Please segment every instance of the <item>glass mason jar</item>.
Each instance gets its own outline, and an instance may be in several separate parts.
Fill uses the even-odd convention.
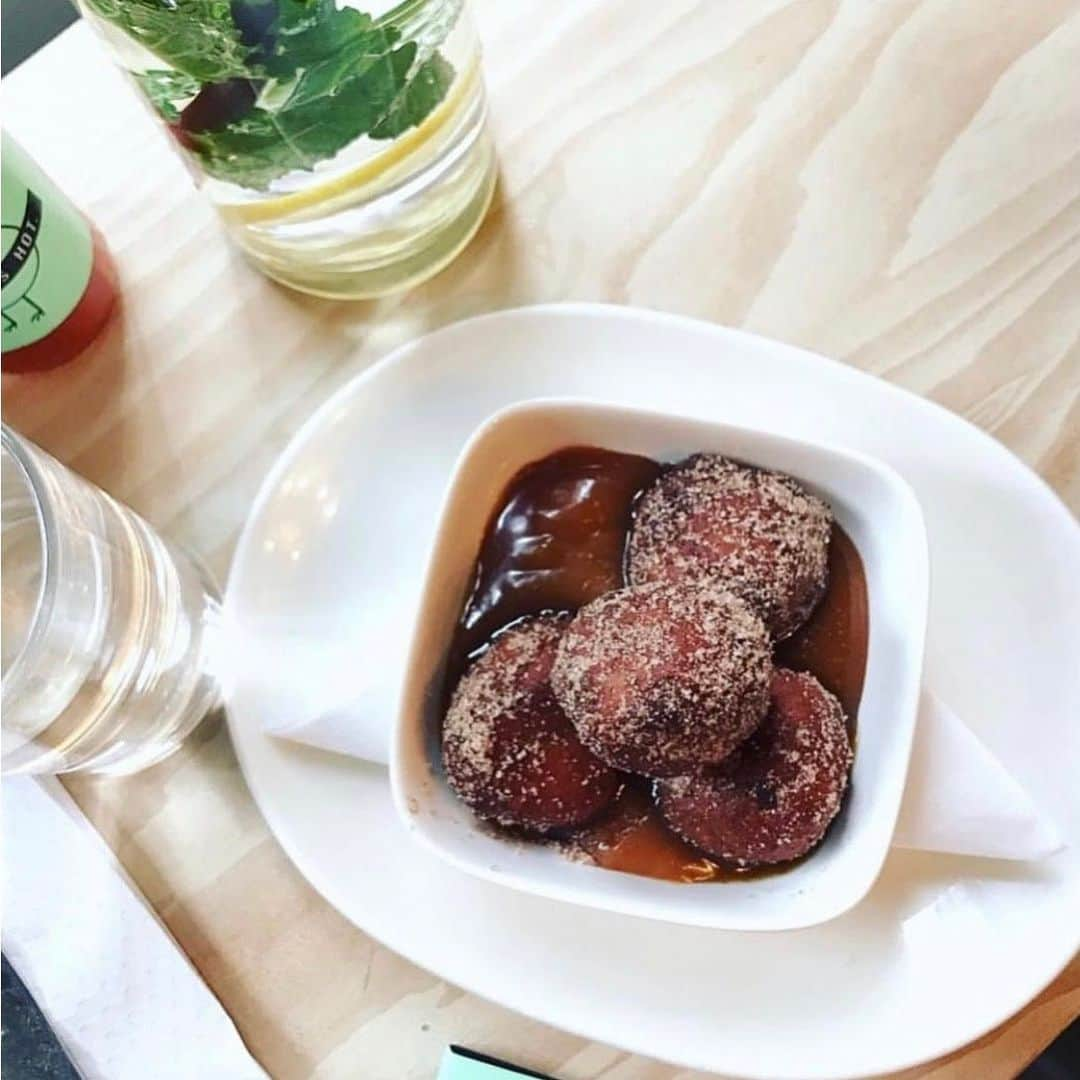
[[[488,129],[478,41],[462,0],[407,0],[392,6],[381,0],[75,0],[183,149],[233,238],[263,272],[291,287],[332,298],[371,297],[415,285],[444,267],[472,239],[491,201],[496,164]]]

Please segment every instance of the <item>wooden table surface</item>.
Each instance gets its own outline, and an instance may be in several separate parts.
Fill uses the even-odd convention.
[[[1080,5],[1074,0],[1034,0],[992,7],[981,0],[677,0],[477,1],[501,172],[496,204],[476,241],[448,272],[407,296],[351,305],[308,299],[270,285],[235,255],[167,142],[82,27],[70,30],[3,82],[4,123],[101,226],[120,263],[123,316],[81,362],[45,377],[4,381],[6,420],[225,571],[240,524],[267,468],[303,419],[337,387],[399,343],[465,315],[539,300],[600,299],[687,313],[808,346],[927,395],[993,433],[1042,475],[1076,512],[1080,504]],[[695,1075],[556,1031],[460,991],[385,950],[335,913],[290,865],[252,804],[220,720],[164,765],[127,781],[73,780],[69,785],[231,1015],[252,1052],[274,1077],[344,1076],[375,1080],[427,1080],[447,1042],[459,1041],[572,1080],[686,1080]],[[1011,1078],[1080,1012],[1080,962],[1076,962],[1022,1014],[963,1052],[908,1076]]]

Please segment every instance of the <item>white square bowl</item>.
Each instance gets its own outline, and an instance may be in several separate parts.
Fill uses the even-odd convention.
[[[482,878],[542,896],[674,923],[732,930],[789,930],[821,923],[847,911],[866,895],[882,867],[898,814],[910,754],[920,690],[928,608],[928,550],[922,511],[909,485],[892,468],[863,455],[762,431],[603,404],[552,399],[517,404],[490,417],[466,444],[452,474],[420,600],[391,755],[391,777],[397,809],[415,837],[456,866]],[[445,667],[451,640],[474,577],[475,562],[488,519],[511,479],[523,466],[569,446],[595,446],[671,462],[698,451],[712,452],[790,474],[831,503],[836,519],[856,545],[864,564],[869,604],[869,637],[866,675],[858,717],[858,739],[847,809],[812,856],[786,873],[738,882],[690,885],[651,879],[573,862],[551,847],[515,843],[492,834],[449,790],[442,771],[438,739]]]

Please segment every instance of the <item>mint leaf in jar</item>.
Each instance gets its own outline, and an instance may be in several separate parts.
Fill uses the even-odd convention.
[[[201,85],[199,81],[181,72],[167,69],[153,69],[135,73],[134,77],[145,95],[164,119],[173,124],[179,120],[182,107],[199,92]]]
[[[250,73],[248,48],[242,40],[232,17],[229,0],[88,0],[84,0],[88,9],[119,29],[150,53],[169,66],[202,82],[214,82]]]
[[[432,57],[418,67],[412,76],[396,95],[393,104],[383,117],[368,133],[372,139],[391,139],[421,122],[444,98],[454,77],[453,66],[436,52]]]

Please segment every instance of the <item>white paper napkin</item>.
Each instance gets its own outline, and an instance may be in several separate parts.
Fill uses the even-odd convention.
[[[376,607],[365,612],[360,626],[340,627],[331,622],[300,630],[264,619],[257,633],[244,634],[232,628],[223,639],[227,642],[228,660],[221,665],[229,681],[240,672],[256,673],[260,696],[274,702],[274,715],[290,718],[286,723],[267,727],[268,734],[380,764],[388,764],[391,718],[395,716],[403,661],[401,642],[408,639],[408,614],[394,613]],[[232,695],[232,685],[226,680],[225,701]]]
[[[1039,810],[1026,791],[944,702],[924,689],[914,740],[908,779],[893,842],[894,846],[939,852],[1007,859],[1039,859],[1059,850],[1063,845],[1055,825]]]
[[[3,781],[4,951],[81,1074],[91,1080],[144,1080],[148,1077],[182,1080],[265,1080],[265,1073],[248,1054],[228,1016],[116,861],[115,857],[56,780],[39,781],[20,777]]]
[[[1063,847],[1058,831],[1021,786],[948,706],[929,691],[923,692],[903,802],[893,840],[893,846],[946,853],[1016,860],[1035,860],[1049,855]],[[330,691],[337,696],[317,715],[301,718],[286,727],[268,729],[269,734],[385,765],[388,759],[389,724],[395,708],[385,695],[349,697],[341,686]]]

